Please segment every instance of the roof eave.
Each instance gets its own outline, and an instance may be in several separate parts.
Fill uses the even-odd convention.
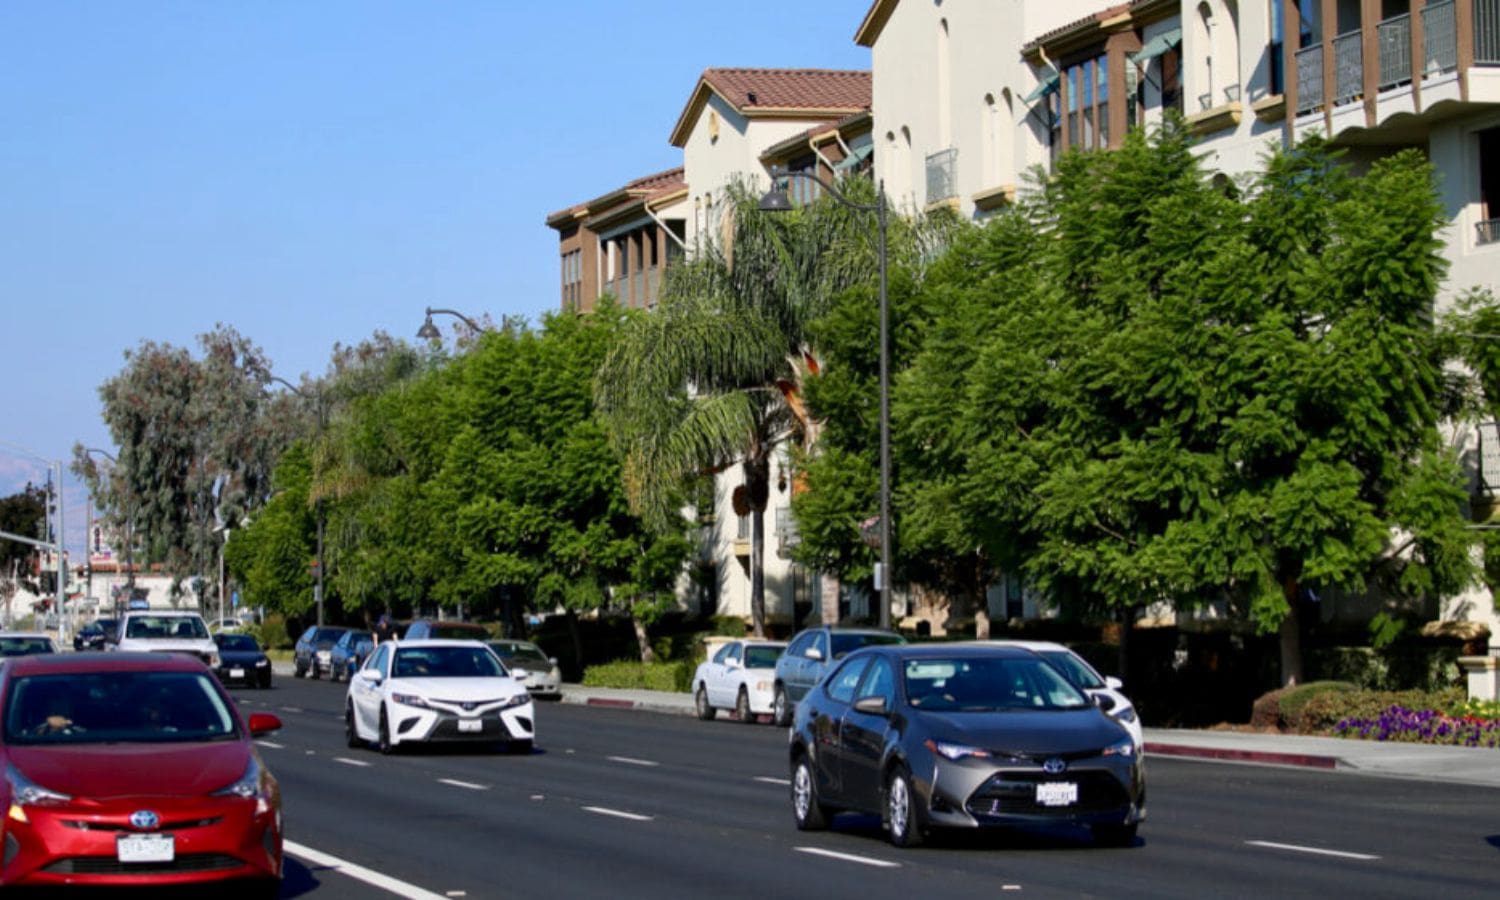
[[[898,0],[875,0],[866,14],[855,34],[854,39],[857,45],[873,48],[875,44],[897,5]]]

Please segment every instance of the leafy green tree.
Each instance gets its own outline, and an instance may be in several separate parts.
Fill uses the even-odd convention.
[[[0,498],[0,531],[46,541],[47,493],[45,489],[28,483],[20,492]],[[30,545],[0,538],[0,577],[8,586],[13,575],[29,574],[29,564],[38,550]]]

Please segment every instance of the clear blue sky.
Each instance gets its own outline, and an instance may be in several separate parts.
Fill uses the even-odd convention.
[[[404,0],[92,0],[4,0],[0,10],[0,368],[5,386],[0,428],[0,496],[44,477],[43,466],[5,444],[66,461],[75,442],[113,449],[99,412],[97,387],[123,367],[123,352],[148,339],[196,349],[195,337],[223,321],[263,347],[281,377],[323,372],[334,343],[354,344],[380,330],[411,340],[427,304],[472,314],[539,316],[559,303],[556,237],[543,223],[547,213],[682,162],[667,138],[703,68],[722,66],[869,68],[869,53],[851,40],[871,0],[767,0],[750,6],[713,0]],[[69,533],[82,535],[82,499],[74,489],[68,503]]]

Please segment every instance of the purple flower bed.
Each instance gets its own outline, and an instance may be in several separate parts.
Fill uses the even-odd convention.
[[[1375,719],[1347,718],[1340,721],[1333,728],[1337,736],[1384,741],[1443,744],[1475,747],[1500,748],[1500,720],[1479,718],[1468,716],[1457,718],[1432,710],[1413,710],[1398,706],[1390,706]]]

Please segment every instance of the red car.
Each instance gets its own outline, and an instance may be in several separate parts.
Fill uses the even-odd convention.
[[[283,858],[280,786],[259,758],[251,738],[281,728],[278,717],[257,712],[245,720],[210,670],[197,659],[172,653],[64,653],[8,659],[0,669],[0,808],[5,809],[0,885],[180,885],[234,881],[267,898],[279,894]]]

